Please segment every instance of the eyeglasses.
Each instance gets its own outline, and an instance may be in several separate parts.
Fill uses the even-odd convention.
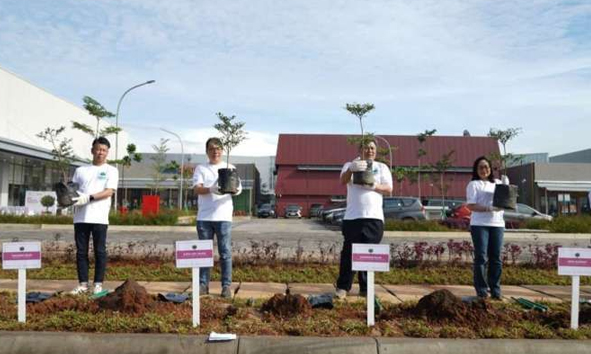
[[[482,170],[490,170],[490,166],[486,165],[481,165],[477,167],[479,168],[477,169]]]

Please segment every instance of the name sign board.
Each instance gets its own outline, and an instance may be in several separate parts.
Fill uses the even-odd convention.
[[[390,246],[386,244],[352,244],[352,270],[357,271],[379,271],[388,272],[390,264]]]
[[[213,267],[213,240],[191,240],[189,241],[176,241],[175,247],[176,267],[179,268],[190,268]]]
[[[41,242],[12,242],[10,243],[3,243],[2,248],[2,269],[32,269],[41,268]]]
[[[576,275],[591,276],[591,249],[585,248],[558,248],[558,275]]]

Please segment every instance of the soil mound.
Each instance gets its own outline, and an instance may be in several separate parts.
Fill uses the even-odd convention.
[[[302,295],[280,294],[276,294],[265,303],[264,303],[261,309],[264,312],[270,313],[276,316],[285,318],[297,315],[304,316],[309,316],[312,312],[312,308],[308,301]]]
[[[63,311],[73,311],[95,313],[99,310],[95,302],[71,297],[54,297],[42,302],[30,304],[27,305],[27,312],[30,314],[54,314]]]
[[[115,291],[97,300],[99,307],[104,310],[118,311],[124,313],[140,315],[144,313],[149,307],[152,300],[149,296],[145,288],[141,286],[132,279],[127,279],[122,285],[115,289]]]

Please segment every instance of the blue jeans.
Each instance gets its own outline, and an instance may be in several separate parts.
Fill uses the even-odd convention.
[[[221,282],[222,286],[230,286],[232,281],[232,261],[231,238],[231,231],[232,223],[228,221],[197,221],[197,228],[198,238],[201,240],[213,240],[215,234],[217,238],[219,261],[221,265]],[[210,268],[200,268],[200,284],[207,286],[209,285],[210,277]]]
[[[491,297],[501,297],[501,291],[500,283],[502,271],[502,265],[501,252],[503,241],[504,231],[504,227],[470,226],[471,235],[474,246],[474,263],[473,267],[474,277],[474,285],[477,295],[481,297],[487,297],[489,288]],[[488,263],[488,272],[486,270]]]
[[[76,255],[78,279],[79,283],[88,283],[89,275],[89,257],[88,257],[90,237],[92,234],[95,262],[94,283],[103,283],[106,267],[107,259],[106,242],[108,225],[102,224],[74,223],[76,250]]]

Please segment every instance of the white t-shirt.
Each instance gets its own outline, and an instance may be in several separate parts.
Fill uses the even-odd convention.
[[[232,195],[228,194],[220,195],[211,193],[207,194],[198,195],[198,205],[197,220],[202,221],[232,221],[233,210]],[[224,161],[214,165],[209,162],[205,164],[199,164],[195,169],[193,177],[193,187],[201,184],[207,188],[211,187],[214,183],[217,183],[219,168],[227,168],[227,165]],[[234,169],[234,166],[230,163],[229,168]]]
[[[495,179],[495,183],[481,180],[473,180],[467,185],[466,192],[466,199],[468,204],[477,204],[482,206],[493,207],[493,198],[496,184],[500,183],[500,181]],[[477,212],[473,211],[471,215],[470,225],[481,226],[504,227],[505,223],[503,217],[505,211],[482,212]]]
[[[383,207],[383,201],[382,194],[373,190],[369,190],[359,185],[353,184],[351,176],[351,180],[347,185],[347,204],[344,220],[365,219],[375,219],[384,220]],[[374,181],[379,184],[388,184],[391,188],[393,184],[392,175],[389,168],[384,164],[373,160],[372,167],[372,171],[374,175]],[[342,169],[341,175],[349,169],[350,162],[346,162]]]
[[[99,166],[92,165],[84,166],[77,168],[73,177],[72,181],[79,184],[79,192],[86,194],[95,194],[103,191],[106,189],[111,189],[116,190],[118,185],[118,170],[114,167],[105,163]],[[75,212],[74,217],[74,223],[82,223],[109,224],[109,213],[111,205],[111,198],[100,199],[93,201],[83,206],[74,208]]]

